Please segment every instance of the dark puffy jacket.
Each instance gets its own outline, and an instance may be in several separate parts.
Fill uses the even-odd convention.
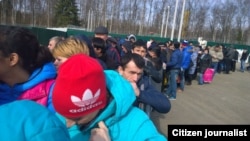
[[[172,53],[170,60],[167,64],[167,68],[172,69],[181,68],[183,57],[182,59],[183,56],[180,50],[179,49],[175,49]]]
[[[140,94],[137,98],[134,104],[135,106],[139,106],[139,103],[142,103],[147,104],[153,107],[157,112],[162,113],[167,113],[169,112],[171,108],[171,104],[167,97],[155,88],[150,82],[150,81],[149,77],[145,76],[142,76],[140,80],[137,83],[137,85],[140,90]]]
[[[145,59],[144,76],[145,75],[151,77],[153,81],[155,81],[157,83],[161,83],[163,78],[162,75],[162,73],[157,70],[155,66],[153,64],[149,59]]]
[[[235,53],[234,49],[233,48],[229,48],[227,49],[226,58],[230,60],[234,59]]]
[[[203,58],[202,57],[201,59],[202,55],[199,56],[197,60],[197,72],[204,74],[205,70],[211,66],[212,58],[210,54],[205,54]]]

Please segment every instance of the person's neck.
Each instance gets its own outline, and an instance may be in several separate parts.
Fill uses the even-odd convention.
[[[3,79],[2,77],[2,81],[10,86],[14,86],[15,84],[22,83],[28,80],[30,75],[29,74],[28,72],[22,69],[17,68],[15,69],[14,69],[8,72],[7,73],[4,77]]]

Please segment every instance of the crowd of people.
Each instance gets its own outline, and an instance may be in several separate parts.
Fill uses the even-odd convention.
[[[217,73],[223,72],[227,74],[236,70],[236,62],[240,56],[234,48],[221,45],[217,45],[213,47],[208,46],[204,48],[199,45],[194,45],[190,42],[186,40],[179,42],[167,41],[169,42],[157,42],[152,39],[148,42],[141,39],[137,39],[135,35],[131,34],[125,39],[120,39],[109,36],[108,28],[101,26],[97,27],[94,32],[94,37],[88,37],[83,34],[66,37],[54,36],[48,42],[48,46],[40,45],[38,39],[30,30],[20,27],[5,26],[0,29],[0,110],[4,116],[0,116],[1,128],[4,132],[0,133],[1,139],[6,140],[61,140],[65,141],[69,140],[73,141],[88,140],[94,141],[127,140],[133,141],[148,140],[166,141],[167,137],[161,134],[151,119],[150,113],[154,110],[163,114],[167,114],[171,109],[171,104],[170,100],[176,100],[176,93],[184,91],[186,85],[192,85],[192,81],[196,80],[200,86],[207,82],[203,79],[208,68],[213,69],[212,78]],[[244,50],[240,58],[241,64],[240,71],[245,72],[245,62],[249,54]]]

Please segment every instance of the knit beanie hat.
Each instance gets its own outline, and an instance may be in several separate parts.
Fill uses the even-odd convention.
[[[96,59],[92,58],[89,56],[82,54],[79,54],[72,56],[65,62],[61,66],[59,70],[57,78],[55,82],[55,86],[53,91],[52,100],[55,110],[60,114],[68,118],[77,118],[82,116],[87,115],[97,110],[104,108],[106,105],[107,100],[106,91],[105,77],[104,72],[101,66]]]
[[[185,47],[186,46],[190,43],[186,40],[183,40],[182,43]]]

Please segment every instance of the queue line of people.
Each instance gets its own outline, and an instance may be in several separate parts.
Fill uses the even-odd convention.
[[[20,27],[4,27],[0,32],[0,39],[1,49],[0,47],[1,61],[4,69],[1,72],[0,78],[1,82],[0,87],[0,107],[1,111],[7,111],[12,106],[20,104],[27,105],[23,110],[27,111],[34,108],[46,110],[49,116],[39,116],[37,120],[45,120],[51,123],[46,129],[44,125],[39,124],[32,126],[30,122],[22,121],[16,121],[29,129],[22,132],[24,134],[17,133],[15,129],[11,134],[1,134],[1,137],[11,139],[18,135],[19,140],[31,140],[32,136],[23,136],[34,132],[37,127],[43,135],[37,138],[41,140],[135,140],[167,140],[167,138],[160,134],[148,115],[134,105],[136,98],[135,90],[133,84],[120,75],[117,70],[105,70],[98,59],[90,56],[86,42],[74,37],[70,37],[57,42],[54,48],[50,50],[44,46],[40,46],[36,36],[27,29]],[[48,79],[53,79],[53,83],[48,87],[44,87]],[[1,120],[8,121],[6,125],[13,121],[11,117],[5,120],[6,116],[0,118]],[[55,130],[51,131],[49,130],[45,131],[48,127],[53,128],[56,123]],[[29,114],[23,115],[30,118],[34,117]],[[82,47],[81,51],[74,47],[76,46]],[[57,66],[57,70],[53,63],[54,59]],[[53,68],[48,70],[47,64]],[[39,92],[39,97],[33,97]],[[43,71],[47,75],[41,75]],[[163,112],[169,112],[168,108]],[[12,127],[18,129],[17,125]],[[77,52],[70,52],[75,49]],[[17,113],[22,115],[22,111]],[[24,92],[27,96],[23,96]]]
[[[0,111],[7,111],[14,105],[35,105],[33,106],[26,106],[23,110],[28,111],[32,108],[43,111],[45,106],[48,111],[46,120],[51,124],[44,129],[55,126],[55,131],[48,132],[54,134],[61,133],[66,140],[148,140],[167,140],[167,137],[161,135],[150,118],[150,113],[153,110],[165,114],[169,112],[171,108],[171,104],[169,100],[175,100],[177,91],[183,92],[185,85],[191,85],[192,80],[197,76],[200,86],[205,82],[202,79],[206,69],[211,67],[215,69],[214,76],[220,66],[219,62],[225,58],[220,46],[202,49],[198,46],[190,45],[188,41],[178,42],[157,43],[153,40],[148,43],[131,35],[125,41],[121,42],[112,37],[108,37],[108,31],[106,27],[100,26],[95,29],[95,34],[93,38],[89,38],[84,35],[69,36],[68,38],[56,37],[51,38],[48,48],[40,45],[35,35],[31,33],[28,29],[17,27],[4,27],[0,32],[0,49],[1,61],[4,67],[1,71],[0,80]],[[51,137],[51,140],[60,140],[60,136],[55,137]],[[149,111],[147,111],[140,105],[149,106]],[[42,135],[37,138],[46,138],[47,134]],[[11,134],[3,134],[7,139]],[[40,121],[45,120],[45,117],[41,116]],[[32,103],[26,100],[31,100],[39,104]],[[0,119],[3,120],[7,117],[3,115]],[[29,140],[26,136],[22,140]],[[12,121],[18,121],[14,117]],[[30,116],[27,113],[23,116]],[[30,127],[31,130],[37,127]],[[32,133],[29,129],[26,132]],[[20,123],[25,122],[21,119]],[[38,126],[44,126],[39,123]],[[33,118],[32,114],[29,118]],[[127,131],[131,131],[128,135]]]

